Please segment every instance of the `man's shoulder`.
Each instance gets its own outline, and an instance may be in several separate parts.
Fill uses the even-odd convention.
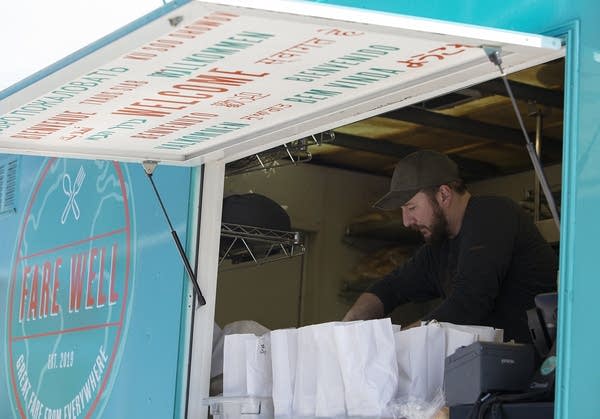
[[[511,199],[507,197],[499,196],[493,196],[471,196],[469,203],[469,207],[475,210],[479,211],[504,212],[508,210],[512,212],[512,211],[517,212],[519,208],[517,203]]]
[[[494,228],[501,225],[505,226],[518,223],[521,218],[521,210],[517,203],[510,198],[498,196],[472,196],[469,201],[463,222],[463,224],[477,230],[482,229],[486,230],[490,228]]]

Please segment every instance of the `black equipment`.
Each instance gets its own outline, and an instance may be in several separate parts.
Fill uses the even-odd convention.
[[[552,418],[554,414],[554,389],[556,357],[557,293],[548,293],[535,296],[535,307],[527,312],[528,322],[532,339],[538,358],[542,360],[537,366],[525,389],[519,393],[507,388],[499,388],[494,391],[489,391],[480,386],[482,391],[476,401],[467,404],[450,406],[450,419],[498,418],[509,419],[523,419]]]
[[[485,342],[476,342],[471,345],[459,348],[455,353],[445,359],[444,388],[447,406],[475,403],[482,394],[499,391],[516,392],[527,390],[534,368],[534,353],[531,345],[521,344]]]
[[[550,293],[540,294],[535,297],[535,303],[536,307],[527,311],[528,323],[532,340],[540,357],[545,358],[549,353],[555,341],[556,337],[557,311],[558,296],[556,292]]]

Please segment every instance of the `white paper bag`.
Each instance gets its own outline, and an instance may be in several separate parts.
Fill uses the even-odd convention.
[[[222,329],[214,322],[213,328],[212,347],[211,366],[211,370],[210,377],[211,379],[219,375],[223,374],[223,351],[224,337]]]
[[[404,331],[394,332],[395,346],[398,369],[398,397],[405,399],[411,392],[411,385],[413,373],[411,369],[411,344],[410,340],[413,333],[406,333],[413,329],[408,329]]]
[[[446,348],[445,333],[444,329],[435,323],[424,326],[408,329],[395,334],[396,353],[398,362],[399,389],[398,394],[400,398],[428,402],[434,399],[441,389],[443,384],[444,364]]]
[[[398,380],[394,336],[390,318],[336,325],[334,330],[339,362],[342,374],[347,412],[348,416],[379,416],[387,404],[396,394]]]
[[[266,327],[252,320],[240,320],[228,324],[221,330],[217,324],[214,324],[213,339],[213,350],[211,364],[211,378],[224,373],[223,372],[224,348],[224,338],[229,335],[236,334],[249,334],[251,333],[257,336],[260,336],[270,331]]]
[[[223,376],[223,396],[247,396],[246,354],[246,340],[255,340],[256,336],[252,334],[233,334],[225,336],[224,341]]]
[[[299,416],[314,417],[316,410],[317,369],[317,360],[319,347],[314,329],[319,325],[312,325],[297,329],[297,351],[295,379],[294,383],[293,416]]]
[[[297,356],[297,329],[281,329],[271,332],[271,348],[272,368],[273,384],[272,393],[275,416],[291,416],[294,393],[294,387]]]
[[[245,341],[246,351],[246,366],[247,394],[251,396],[264,397],[271,397],[272,393],[272,375],[270,337],[269,332],[261,336],[249,339]]]
[[[444,327],[446,342],[445,356],[447,357],[451,355],[459,348],[463,346],[467,346],[477,341],[477,335],[469,332],[454,328]]]
[[[382,411],[388,403],[397,395],[398,377],[396,354],[394,340],[393,329],[390,318],[375,320],[371,321],[374,340],[376,347],[375,357],[369,355],[367,366],[367,376],[370,382],[378,383],[379,405]]]
[[[316,367],[317,379],[315,414],[318,417],[332,417],[346,415],[344,385],[340,367],[334,334],[334,328],[337,323],[326,323],[318,325],[312,330],[315,334],[315,339],[318,344],[317,363]]]
[[[465,332],[474,334],[476,337],[476,341],[491,342],[495,342],[499,343],[503,342],[503,329],[496,329],[492,327],[487,326],[471,325],[462,325],[445,322],[438,323],[443,327],[457,330]]]

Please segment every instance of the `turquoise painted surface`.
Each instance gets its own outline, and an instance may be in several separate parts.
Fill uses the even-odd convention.
[[[19,157],[19,176],[16,214],[0,218],[0,299],[6,314],[0,325],[0,418],[35,417],[37,399],[42,418],[49,407],[65,418],[70,411],[80,417],[127,418],[174,417],[180,401],[176,393],[186,375],[179,365],[182,352],[188,347],[185,338],[180,342],[180,330],[186,319],[187,279],[166,222],[140,165],[117,165],[107,162]],[[191,169],[159,167],[153,176],[179,235],[185,244],[188,217],[188,196]],[[52,316],[52,304],[46,309],[39,297],[36,310],[33,294],[43,295],[43,266],[48,261],[55,268],[60,257],[63,265],[58,268],[60,283],[57,292],[58,315]],[[87,267],[83,272],[82,302],[77,311],[72,302],[73,257],[87,253]],[[37,287],[33,274],[23,274],[32,266],[40,266]],[[126,276],[126,262],[129,270],[127,297],[122,281]],[[49,276],[47,296],[53,296],[53,277]],[[99,249],[90,268],[90,249]],[[111,297],[110,278],[118,278]],[[127,218],[130,229],[122,229]],[[128,241],[132,245],[129,253],[125,249]],[[108,252],[114,244],[119,251]],[[125,200],[129,211],[125,217]],[[85,171],[85,177],[76,175]],[[55,361],[49,355],[56,353]]]
[[[600,410],[600,370],[594,358],[600,340],[595,323],[600,307],[597,302],[600,286],[596,240],[600,232],[600,224],[596,221],[600,198],[600,169],[599,126],[600,52],[599,37],[600,6],[593,0],[529,1],[507,0],[503,2],[438,0],[429,2],[409,1],[372,1],[366,6],[372,9],[529,32],[544,33],[578,20],[579,32],[572,40],[566,93],[569,113],[566,120],[562,210],[560,343],[557,417],[581,418],[598,417]],[[105,408],[105,417],[172,417],[178,351],[181,297],[183,278],[181,265],[168,235],[164,235],[164,223],[139,167],[127,166],[135,205],[136,233],[139,243],[146,243],[137,255],[136,278],[128,336],[118,373]],[[186,185],[189,180],[189,172],[183,169],[160,168],[156,179],[177,225],[183,229],[187,221],[187,188],[171,188],[171,184]],[[0,220],[0,299],[6,301],[10,274],[9,261],[14,249],[20,214]],[[19,193],[19,206],[28,200],[42,159],[22,158],[21,181]],[[5,395],[9,394],[6,362],[0,364],[0,417],[12,417],[12,408]],[[327,3],[364,7],[363,2],[338,0]],[[6,325],[4,321],[0,327],[0,338],[6,343]]]
[[[397,1],[377,0],[363,3],[359,0],[318,0],[314,2],[339,5],[430,18],[511,30],[537,33],[548,29],[548,25],[564,22],[578,16],[578,7],[577,3],[581,3],[581,8],[594,8],[594,0],[587,0],[570,2],[563,0],[549,2],[542,0],[535,0],[521,1],[509,0],[504,2],[467,0],[452,0],[448,1],[440,0],[432,0],[425,2],[416,0],[406,1]]]
[[[600,316],[600,280],[600,272],[597,240],[600,235],[598,212],[600,204],[600,72],[600,3],[594,0],[559,0],[551,1],[537,0],[527,1],[517,0],[495,1],[461,0],[401,1],[391,2],[379,0],[366,3],[354,0],[333,0],[320,2],[453,21],[519,31],[557,35],[561,31],[573,29],[569,46],[565,89],[566,105],[563,174],[560,278],[559,345],[556,418],[600,418],[600,364],[596,361],[600,342],[597,321]]]

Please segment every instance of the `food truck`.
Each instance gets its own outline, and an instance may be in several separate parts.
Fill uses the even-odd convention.
[[[370,137],[370,131],[386,122],[379,119],[353,129],[351,125],[409,108],[414,113],[402,121],[420,125],[433,124],[470,94],[468,89],[506,75],[522,74],[517,82],[528,79],[527,69],[560,68],[561,111],[548,117],[558,119],[560,143],[544,141],[549,163],[540,179],[544,192],[559,184],[560,219],[550,210],[550,231],[560,256],[555,418],[594,418],[599,410],[600,371],[593,359],[600,338],[594,332],[599,288],[595,254],[597,187],[598,84],[600,52],[597,47],[599,7],[588,1],[518,2],[437,1],[428,3],[331,1],[174,1],[0,92],[0,296],[5,308],[0,330],[0,418],[194,418],[207,416],[214,325],[252,318],[273,329],[339,320],[349,305],[338,298],[342,279],[366,248],[339,246],[340,238],[388,187],[391,162],[413,149],[432,148],[447,152],[474,174],[473,191],[503,190],[535,178],[520,130],[506,131],[479,124],[479,145],[420,142],[391,145],[391,137]],[[232,230],[221,223],[224,196],[253,191],[275,198],[288,212],[295,235],[271,238],[279,256],[296,256],[248,269],[223,269],[222,237],[238,238],[258,261],[243,238],[256,239],[256,232]],[[477,159],[478,151],[498,131],[510,146]],[[366,170],[358,154],[335,153],[335,147],[373,154],[376,142],[378,158],[365,163],[388,171]],[[460,100],[444,107],[426,109],[421,105],[457,92]],[[251,160],[263,169],[236,175],[234,170]],[[437,118],[417,123],[424,109]],[[319,157],[301,165],[303,154]],[[279,167],[287,156],[293,164]]]

